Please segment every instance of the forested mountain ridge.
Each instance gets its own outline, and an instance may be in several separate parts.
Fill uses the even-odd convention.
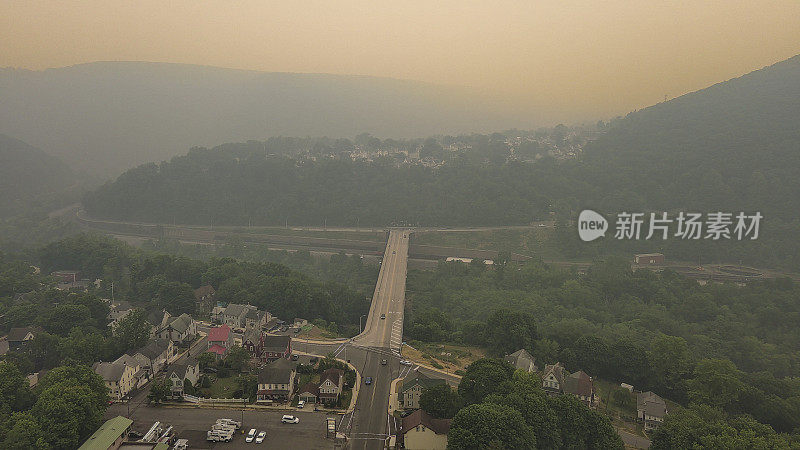
[[[0,218],[7,217],[15,213],[26,204],[40,195],[50,193],[56,190],[64,188],[74,183],[74,174],[62,161],[24,142],[0,133]]]
[[[70,162],[75,161],[96,175],[115,175],[137,164],[168,159],[195,145],[213,146],[226,142],[283,135],[344,137],[366,132],[387,137],[404,137],[443,133],[483,131],[513,126],[531,127],[531,116],[520,117],[492,106],[478,93],[464,89],[389,78],[319,74],[259,72],[182,64],[135,62],[97,62],[41,71],[0,68],[0,92],[4,93],[0,107],[0,131],[20,137]]]
[[[740,77],[631,113],[598,139],[586,146],[584,159],[591,182],[608,194],[604,206],[611,210],[636,206],[665,209],[684,208],[708,211],[731,206],[753,210],[765,210],[784,219],[794,219],[800,203],[800,118],[800,55]]]

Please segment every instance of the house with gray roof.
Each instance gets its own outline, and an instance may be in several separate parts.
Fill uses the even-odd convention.
[[[521,369],[531,373],[537,371],[534,357],[529,354],[525,349],[520,349],[520,350],[505,356],[504,360],[511,364],[515,369]]]
[[[139,349],[127,352],[130,355],[135,357],[139,354],[148,361],[148,369],[151,374],[158,373],[175,353],[173,343],[170,339],[158,338],[152,338],[145,346]]]
[[[429,378],[421,373],[418,372],[407,375],[401,382],[398,399],[401,407],[405,409],[419,409],[419,399],[423,390],[440,384],[446,384],[445,380]]]
[[[126,396],[130,391],[134,389],[137,381],[134,375],[137,369],[121,362],[98,362],[93,364],[92,368],[94,372],[101,376],[109,390],[109,396],[113,399],[120,400]]]
[[[30,341],[34,339],[37,329],[34,327],[22,327],[18,328],[11,328],[7,336],[8,348],[13,351],[19,350]]]
[[[166,378],[165,378],[170,385],[173,397],[183,397],[185,386],[187,382],[195,386],[199,378],[199,365],[196,359],[192,358],[189,358],[186,363],[171,365],[166,372]]]
[[[637,413],[638,419],[644,423],[644,427],[646,431],[650,431],[656,429],[663,423],[664,417],[667,413],[667,409],[666,402],[658,395],[650,391],[646,392],[637,393]]]
[[[196,323],[192,317],[188,314],[184,313],[177,317],[170,318],[167,324],[156,334],[161,338],[169,339],[177,344],[190,342],[197,336],[197,328]]]
[[[262,368],[258,375],[258,380],[257,401],[279,401],[284,402],[288,401],[294,389],[294,381],[296,373],[295,368],[295,364],[287,359],[281,358]]]

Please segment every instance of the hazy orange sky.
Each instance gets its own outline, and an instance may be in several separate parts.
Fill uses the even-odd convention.
[[[176,62],[268,71],[375,75],[472,86],[528,106],[537,105],[576,119],[613,116],[734,77],[800,53],[800,0],[771,1],[699,1],[600,0],[590,1],[544,0],[508,1],[388,1],[146,0],[3,0],[0,4],[0,66],[40,69],[101,60],[134,60]]]

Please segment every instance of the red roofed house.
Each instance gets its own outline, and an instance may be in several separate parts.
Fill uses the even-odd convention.
[[[208,345],[208,352],[215,353],[218,358],[222,358],[226,355],[228,350],[231,346],[233,337],[230,327],[227,325],[223,325],[218,327],[214,327],[210,329],[207,337]]]

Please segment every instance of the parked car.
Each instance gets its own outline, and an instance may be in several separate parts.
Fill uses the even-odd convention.
[[[366,377],[365,380],[365,384],[367,385],[371,385],[372,383],[372,377]]]
[[[299,400],[297,406],[299,408],[304,408],[305,402],[304,400]]]
[[[299,423],[299,418],[295,416],[291,415],[283,415],[281,421],[282,423],[289,424],[295,424]]]
[[[261,431],[257,436],[255,442],[259,444],[263,443],[264,440],[266,436],[266,432],[265,431]]]
[[[253,441],[255,438],[257,431],[255,428],[251,428],[253,429],[250,429],[246,437],[246,442],[249,443],[253,442]]]
[[[386,316],[385,314],[381,314],[380,318],[383,319],[387,318],[386,317]]]
[[[382,359],[381,361],[381,365],[387,365],[387,359]]]

